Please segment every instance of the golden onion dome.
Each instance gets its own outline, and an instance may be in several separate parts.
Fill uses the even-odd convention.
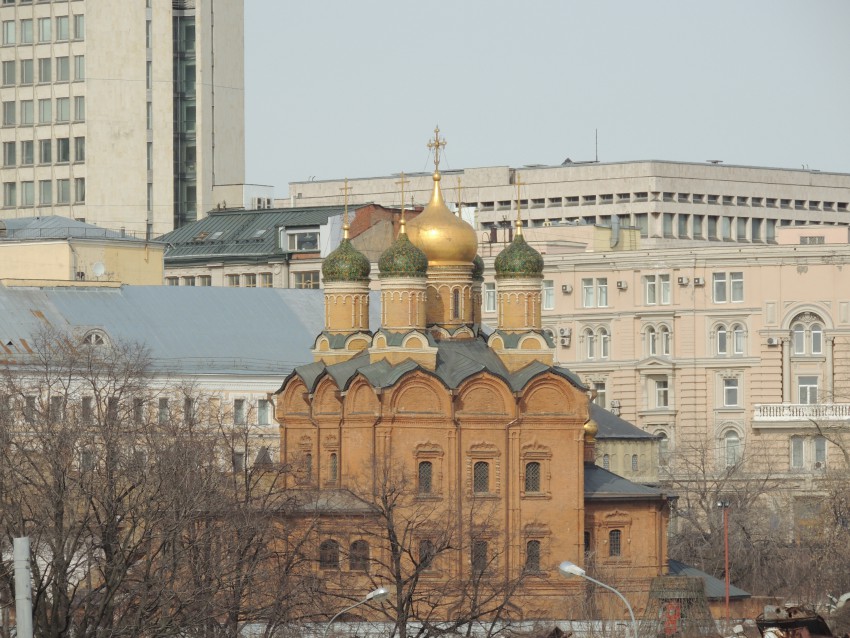
[[[472,226],[453,214],[445,204],[440,187],[440,172],[434,172],[434,187],[431,199],[421,214],[407,224],[407,231],[410,241],[427,255],[429,265],[471,265],[476,256],[478,243],[476,234]]]
[[[587,441],[594,441],[598,432],[598,425],[593,419],[589,419],[583,426],[585,439]]]

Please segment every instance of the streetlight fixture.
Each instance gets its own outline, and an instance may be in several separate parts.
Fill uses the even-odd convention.
[[[559,571],[563,576],[568,577],[573,575],[581,577],[616,594],[623,602],[626,606],[630,616],[632,628],[632,634],[633,638],[638,638],[638,629],[632,607],[626,598],[616,589],[606,584],[587,575],[585,570],[570,561],[562,561],[559,566]]]
[[[717,507],[722,509],[723,516],[724,538],[724,564],[725,586],[725,607],[727,628],[730,622],[730,585],[729,562],[728,516],[728,510],[731,504],[729,500],[723,500],[717,501]]]
[[[323,638],[326,638],[331,627],[335,620],[341,615],[359,606],[372,601],[377,602],[384,600],[389,596],[389,590],[384,587],[380,587],[368,593],[364,599],[351,605],[340,611],[328,622],[323,633]]]

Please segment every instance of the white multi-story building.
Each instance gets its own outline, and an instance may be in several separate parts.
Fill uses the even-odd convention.
[[[527,226],[554,226],[566,224],[587,224],[632,226],[640,229],[643,247],[666,245],[683,239],[703,243],[727,242],[775,243],[777,226],[817,224],[850,225],[850,174],[821,172],[813,170],[738,166],[719,163],[690,163],[651,160],[610,163],[566,163],[558,166],[492,167],[443,171],[444,192],[453,206],[459,201],[465,218],[483,231],[478,243],[494,242],[497,228],[510,225],[517,214],[517,183],[519,179],[522,217]],[[399,175],[348,180],[350,204],[372,202],[388,206],[399,206]],[[289,204],[295,206],[315,206],[342,203],[342,180],[291,182]],[[432,181],[429,173],[406,174],[405,199],[421,204],[429,200]]]
[[[1,175],[4,216],[60,215],[151,238],[193,219],[218,203],[213,188],[244,183],[243,0],[2,0],[0,7],[0,82],[2,161]]]

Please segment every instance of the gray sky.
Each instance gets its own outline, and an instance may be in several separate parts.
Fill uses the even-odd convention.
[[[850,172],[850,4],[847,0],[557,1],[457,0],[453,2],[270,0],[245,0],[246,128],[247,182],[274,185],[277,196],[287,195],[289,181],[369,176],[429,169],[427,142],[436,123],[449,142],[444,154],[446,168],[560,163],[566,158],[586,160],[594,158],[594,129],[598,129],[600,161],[651,159],[694,161],[717,159],[730,163]]]

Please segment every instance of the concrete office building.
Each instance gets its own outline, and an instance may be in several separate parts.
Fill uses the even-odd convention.
[[[60,215],[145,237],[157,236],[195,218],[219,203],[214,190],[244,183],[243,0],[152,0],[116,3],[112,0],[3,0],[0,6],[0,44],[3,160],[1,174],[4,216]]]
[[[809,170],[737,166],[718,163],[690,163],[651,160],[609,163],[575,163],[568,161],[559,166],[493,167],[444,171],[446,196],[453,208],[460,199],[464,217],[483,232],[510,225],[516,214],[517,180],[521,182],[522,216],[527,227],[567,224],[617,224],[640,228],[644,247],[661,246],[680,239],[706,243],[718,242],[775,243],[777,226],[815,224],[850,225],[850,175]],[[349,180],[351,203],[373,202],[389,206],[399,204],[398,175]],[[340,203],[342,180],[291,182],[288,204],[294,206],[313,206]],[[423,173],[405,175],[409,182],[404,188],[418,204],[428,200],[430,175]]]

